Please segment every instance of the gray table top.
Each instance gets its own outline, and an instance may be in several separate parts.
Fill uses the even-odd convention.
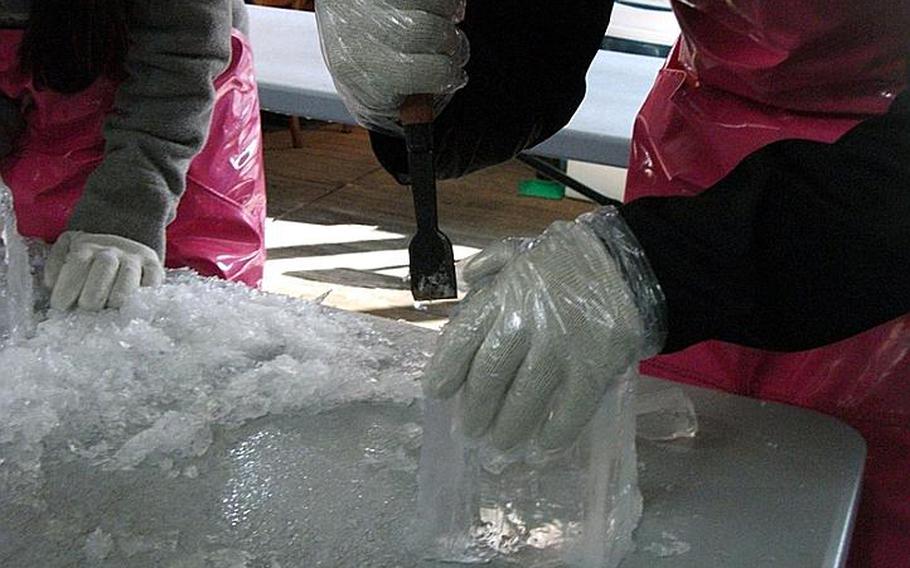
[[[683,387],[695,403],[700,433],[692,440],[661,443],[639,441],[639,460],[643,467],[640,480],[645,512],[635,536],[639,549],[622,563],[624,568],[654,566],[654,547],[647,551],[648,542],[672,546],[675,540],[691,544],[689,553],[666,559],[661,565],[700,568],[715,566],[831,567],[844,565],[857,504],[865,454],[865,442],[855,430],[830,417],[798,408],[691,387]]]
[[[344,107],[322,58],[313,13],[249,6],[251,34],[261,104],[264,109],[282,113],[354,125],[354,120]],[[662,61],[652,57],[600,51],[589,70],[587,95],[570,123],[558,133],[531,151],[536,154],[624,167],[628,162],[629,146],[634,118],[650,87]]]

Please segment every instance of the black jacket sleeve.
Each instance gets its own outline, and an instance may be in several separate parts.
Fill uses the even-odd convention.
[[[510,159],[524,149],[535,145],[554,134],[568,122],[584,97],[586,72],[602,42],[612,9],[611,0],[578,0],[570,2],[555,2],[551,0],[469,0],[462,28],[470,41],[471,57],[467,66],[468,84],[458,92],[434,123],[434,137],[437,177],[452,178]],[[406,150],[401,139],[371,132],[373,151],[383,166],[404,183],[407,172]]]
[[[13,150],[17,139],[24,130],[26,125],[20,109],[20,104],[16,101],[0,95],[0,158],[3,158],[10,154]]]
[[[796,140],[781,141],[755,152],[715,186],[696,197],[642,198],[623,206],[621,212],[642,245],[667,298],[669,335],[664,352],[676,351],[703,340],[716,339],[769,350],[794,351],[830,344],[910,312],[910,91],[897,98],[888,114],[863,122],[833,144]]]

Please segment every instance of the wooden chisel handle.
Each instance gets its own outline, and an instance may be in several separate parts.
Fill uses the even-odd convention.
[[[435,169],[434,164],[432,126],[433,118],[432,95],[419,94],[406,97],[400,109],[400,119],[403,126],[408,156],[410,183],[413,196],[418,229],[424,231],[436,231],[438,226]]]
[[[428,94],[415,94],[407,97],[400,108],[399,115],[401,123],[405,126],[410,125],[431,123],[434,117],[433,106],[433,96]]]

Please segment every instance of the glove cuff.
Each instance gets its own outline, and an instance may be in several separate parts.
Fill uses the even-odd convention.
[[[667,312],[665,295],[640,244],[632,231],[622,218],[615,207],[608,206],[579,216],[575,221],[590,228],[604,244],[607,251],[616,262],[631,291],[643,325],[643,358],[648,358],[661,352],[667,336]]]

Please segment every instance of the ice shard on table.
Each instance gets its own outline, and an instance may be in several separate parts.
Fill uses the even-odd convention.
[[[15,342],[27,336],[33,332],[34,321],[32,315],[33,299],[31,266],[27,246],[18,233],[12,193],[7,185],[0,180],[0,342],[7,341]]]
[[[458,397],[445,401],[426,401],[420,466],[416,549],[426,558],[468,564],[500,559],[528,567],[563,565],[584,568],[615,568],[632,547],[632,534],[642,514],[642,502],[637,483],[633,389],[637,374],[632,368],[614,382],[584,434],[571,449],[550,456],[523,448],[507,455],[492,449],[485,440],[466,441],[459,426]]]

